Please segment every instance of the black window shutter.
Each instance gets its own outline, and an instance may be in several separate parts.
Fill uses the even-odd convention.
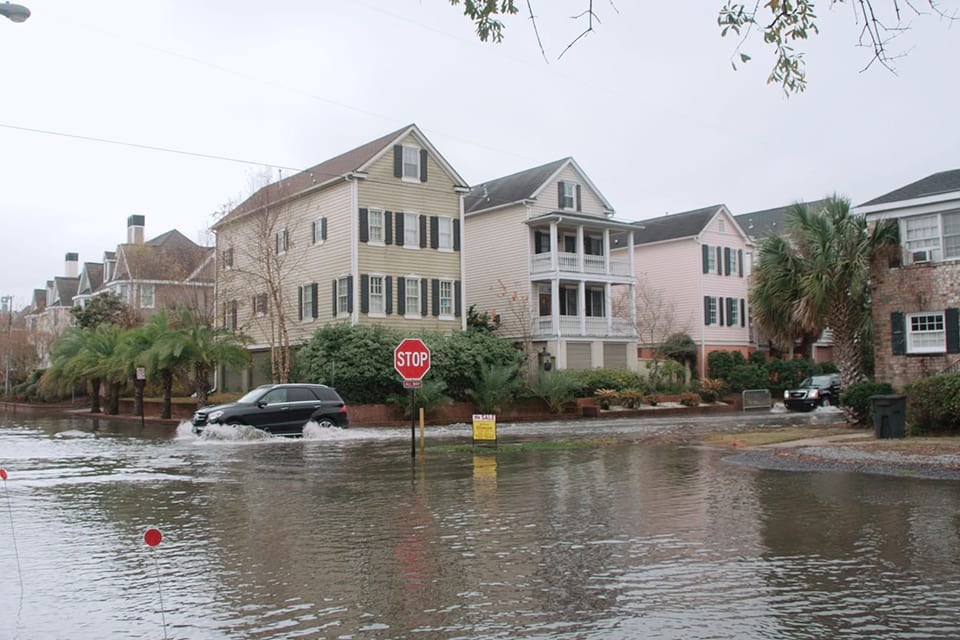
[[[400,145],[394,145],[394,173],[395,177],[400,178],[403,176],[403,147]]]
[[[709,255],[710,247],[707,245],[702,245],[702,272],[705,274],[709,272]]]
[[[420,182],[426,182],[428,178],[427,164],[428,154],[426,149],[420,149]]]
[[[392,277],[387,275],[384,279],[384,309],[386,314],[392,314],[393,309],[392,290]]]
[[[432,301],[432,316],[439,316],[440,310],[440,283],[438,279],[431,279]]]
[[[368,242],[369,238],[368,229],[368,209],[364,208],[359,208],[359,237],[361,242]]]
[[[581,187],[578,183],[575,187],[576,203],[576,209],[579,213],[582,209]]]
[[[460,251],[461,247],[460,240],[460,219],[455,218],[452,225],[453,231],[453,245],[454,251]]]
[[[311,242],[316,243],[319,238],[318,229],[318,223],[316,220],[311,223]]]
[[[727,298],[727,304],[728,308],[727,313],[727,326],[733,326],[735,321],[734,315],[735,315],[737,308],[737,302],[738,302],[736,298]]]
[[[337,304],[338,300],[337,291],[337,281],[335,278],[332,282],[332,314],[335,318],[337,315]]]
[[[564,202],[564,184],[561,180],[558,184],[558,208],[563,208]]]
[[[404,277],[397,277],[397,311],[398,315],[403,315],[406,313],[405,306],[405,287],[406,281]]]
[[[906,351],[905,318],[903,312],[891,312],[891,331],[892,355],[904,355]]]
[[[312,294],[312,306],[311,310],[313,318],[317,318],[319,314],[318,313],[318,283],[313,283],[310,285]]]
[[[457,280],[454,284],[455,298],[455,303],[454,312],[456,317],[460,317],[462,312],[462,302],[461,281]]]
[[[430,216],[430,247],[436,250],[439,246],[439,237],[438,220],[438,216]]]
[[[298,287],[298,319],[303,320],[303,286]]]
[[[705,296],[703,300],[704,312],[704,324],[708,326],[710,325],[710,303],[711,299],[709,296]]]
[[[384,211],[384,240],[385,244],[393,244],[393,229],[392,224],[393,214],[389,211]]]
[[[401,212],[396,212],[395,221],[396,235],[396,239],[395,244],[398,246],[404,246],[404,225],[405,215]]]
[[[321,220],[321,240],[325,241],[327,238],[327,218],[324,216]]]
[[[369,313],[369,276],[366,274],[361,274],[360,278],[361,298],[361,302],[360,313]]]
[[[428,313],[428,302],[427,298],[428,294],[428,286],[426,278],[421,278],[420,282],[421,286],[420,314],[425,317]]]
[[[744,298],[739,300],[740,314],[740,327],[746,327],[745,301]]]
[[[427,248],[427,216],[422,214],[419,216],[420,244],[421,248]]]
[[[725,302],[723,296],[716,299],[718,300],[717,305],[718,323],[719,327],[724,325],[724,311],[723,306]]]
[[[744,254],[742,249],[740,249],[737,254],[738,266],[738,273],[740,277],[744,277],[744,266],[743,264]]]
[[[956,308],[946,308],[944,318],[945,322],[946,342],[947,353],[960,353],[960,323],[960,311]]]
[[[351,275],[347,277],[347,309],[348,313],[353,313],[353,276]]]
[[[717,259],[716,257],[717,263],[717,271],[718,275],[722,273],[722,267],[721,267],[723,256],[722,251],[722,247],[718,246],[716,247]]]
[[[728,246],[723,248],[724,258],[723,262],[724,266],[724,275],[730,275],[731,261],[731,250]]]

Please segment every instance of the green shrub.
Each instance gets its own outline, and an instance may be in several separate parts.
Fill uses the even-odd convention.
[[[661,362],[659,366],[657,391],[679,392],[684,386],[687,370],[685,366],[679,362],[669,359]]]
[[[611,389],[617,391],[629,388],[641,388],[645,385],[643,378],[635,372],[623,369],[597,368],[577,371],[576,375],[581,385],[579,393],[582,397],[593,397],[598,389]]]
[[[841,393],[841,404],[846,407],[847,413],[854,425],[863,426],[871,426],[873,418],[870,397],[874,395],[884,395],[893,393],[892,386],[886,383],[862,382],[851,385]]]
[[[469,330],[450,334],[433,333],[422,336],[425,342],[431,350],[431,371],[428,375],[438,377],[446,382],[448,389],[447,393],[456,400],[465,400],[469,398],[467,390],[475,387],[477,377],[484,368],[490,366],[504,366],[517,365],[523,356],[511,342],[485,330]]]
[[[581,384],[575,372],[567,370],[553,370],[545,372],[540,372],[533,385],[532,392],[545,401],[549,408],[556,413],[561,413],[567,404],[573,400],[580,389]]]
[[[699,381],[699,389],[698,393],[704,402],[715,402],[726,392],[726,383],[723,379],[704,378]]]
[[[420,388],[416,389],[414,401],[417,409],[423,408],[425,416],[429,416],[438,408],[450,404],[452,400],[446,393],[446,382],[436,379],[425,379]],[[410,392],[392,395],[388,400],[389,402],[403,407],[403,418],[411,418],[411,405]]]
[[[737,351],[712,351],[707,355],[708,371],[709,378],[720,378],[729,381],[732,372],[734,368],[745,365],[746,361],[741,353]]]
[[[729,376],[725,379],[731,391],[738,393],[746,389],[762,389],[767,388],[767,383],[768,375],[766,370],[758,365],[748,364],[744,364],[734,368],[730,371]]]
[[[840,373],[836,365],[833,361],[826,361],[815,364],[815,374],[823,374]]]
[[[699,406],[701,401],[701,397],[698,393],[694,392],[685,392],[680,394],[679,399],[679,403],[684,406],[689,407],[694,407]]]
[[[814,365],[811,360],[801,359],[783,360],[775,359],[767,362],[766,366],[767,376],[767,382],[758,388],[769,388],[772,395],[777,396],[782,395],[783,390],[798,387],[803,380],[814,373]]]
[[[906,386],[905,391],[907,398],[907,420],[910,424],[911,432],[919,435],[953,433],[960,433],[960,374],[945,374],[919,380]]]
[[[491,365],[480,368],[472,387],[466,390],[466,394],[481,413],[497,413],[515,397],[518,385],[517,373],[519,368],[516,364],[504,365]]]

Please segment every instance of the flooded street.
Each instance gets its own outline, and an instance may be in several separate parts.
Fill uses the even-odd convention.
[[[312,430],[305,439],[196,437],[188,429],[43,415],[0,413],[0,466],[8,472],[0,505],[0,638],[158,638],[211,639],[262,638],[960,638],[960,486],[952,482],[854,474],[765,471],[724,462],[727,451],[635,441],[648,433],[697,432],[711,427],[709,419],[637,420],[500,425],[501,442],[591,439],[586,445],[560,449],[470,453],[440,446],[469,443],[468,427],[428,428],[426,455],[410,460],[410,429]],[[165,537],[155,551],[144,545],[143,532],[157,526]]]

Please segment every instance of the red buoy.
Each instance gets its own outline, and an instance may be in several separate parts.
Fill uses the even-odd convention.
[[[147,545],[151,547],[155,547],[159,545],[162,541],[162,533],[158,529],[154,528],[149,528],[144,534],[144,540]]]
[[[7,473],[4,469],[0,468],[0,479],[4,480],[4,482],[7,478]]]

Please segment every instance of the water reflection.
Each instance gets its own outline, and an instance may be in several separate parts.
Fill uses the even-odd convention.
[[[24,570],[24,608],[16,613],[17,582],[0,581],[0,637],[160,637],[156,580],[140,535],[147,526],[158,526],[166,537],[157,551],[170,638],[408,637],[551,638],[693,638],[960,637],[960,494],[953,483],[842,474],[797,474],[755,470],[725,463],[716,450],[612,442],[604,446],[548,451],[462,453],[435,449],[411,462],[406,431],[359,430],[314,433],[303,439],[228,440],[102,423],[95,428],[60,418],[38,418],[0,427],[0,465],[12,472],[9,486]],[[0,528],[0,576],[16,571],[12,552]],[[455,428],[442,441],[459,437]]]

